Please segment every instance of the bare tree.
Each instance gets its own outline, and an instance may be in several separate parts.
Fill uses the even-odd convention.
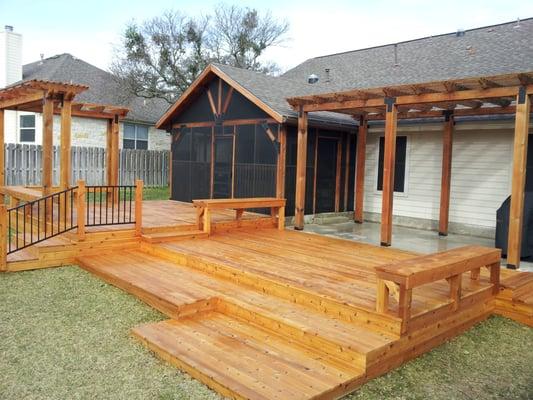
[[[232,6],[219,5],[212,16],[191,17],[177,11],[168,11],[159,17],[153,18],[139,25],[134,22],[129,23],[125,28],[121,44],[116,49],[115,60],[111,66],[111,70],[131,94],[147,98],[161,98],[171,103],[186,89],[210,62],[217,62],[239,67],[270,73],[278,71],[277,65],[272,62],[261,62],[260,57],[268,47],[281,44],[288,29],[288,22],[277,22],[268,11],[261,15],[257,10]]]

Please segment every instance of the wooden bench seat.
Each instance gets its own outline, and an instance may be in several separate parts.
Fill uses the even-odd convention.
[[[442,280],[447,280],[450,286],[450,312],[456,311],[460,307],[462,298],[462,273],[469,272],[471,280],[479,280],[480,268],[487,267],[490,271],[490,290],[495,296],[498,292],[500,272],[501,250],[479,246],[467,246],[438,253],[416,257],[412,259],[375,267],[377,278],[376,312],[384,314],[388,312],[389,298],[391,293],[399,303],[398,315],[402,320],[402,331],[406,331],[411,314],[412,290],[417,287]]]
[[[284,229],[285,207],[286,200],[279,198],[270,198],[243,198],[221,199],[205,199],[193,200],[193,205],[196,209],[197,213],[197,222],[198,228],[209,234],[211,233],[211,210],[232,209],[236,211],[235,219],[239,222],[245,209],[262,208],[270,208],[272,217],[277,218],[278,224],[278,229]]]

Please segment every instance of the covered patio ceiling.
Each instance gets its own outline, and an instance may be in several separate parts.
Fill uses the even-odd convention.
[[[331,111],[358,116],[365,116],[368,120],[385,119],[385,107],[387,101],[393,101],[397,106],[397,118],[424,118],[439,117],[443,115],[443,111],[453,111],[456,116],[470,115],[515,114],[516,97],[519,87],[526,87],[526,94],[533,94],[533,72],[520,73],[432,82],[388,86],[318,94],[288,98],[287,100],[294,108],[305,112],[322,111]]]

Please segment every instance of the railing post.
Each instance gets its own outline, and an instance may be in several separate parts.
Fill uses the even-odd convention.
[[[79,180],[77,183],[78,188],[76,197],[77,209],[77,226],[78,240],[83,241],[85,238],[85,225],[86,203],[86,188],[84,180]]]
[[[0,206],[0,271],[7,271],[7,242],[9,239],[9,235],[7,223],[7,209],[3,202]]]
[[[135,183],[135,227],[136,235],[141,235],[142,229],[142,211],[143,189],[143,180],[136,180]]]

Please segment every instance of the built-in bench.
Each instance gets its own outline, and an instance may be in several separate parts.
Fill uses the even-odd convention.
[[[248,209],[267,208],[271,208],[271,216],[277,219],[277,225],[280,230],[284,230],[285,208],[286,200],[281,198],[234,198],[232,199],[211,199],[193,200],[193,205],[196,209],[196,222],[199,229],[209,234],[211,233],[211,211],[215,210],[230,209],[235,210],[235,217],[236,221],[240,221],[242,217],[244,210]]]
[[[376,309],[378,313],[385,314],[389,312],[389,299],[392,294],[398,303],[397,316],[402,319],[402,332],[406,332],[411,321],[412,292],[414,288],[441,280],[447,280],[450,286],[450,302],[438,312],[442,315],[453,312],[460,308],[464,299],[462,295],[462,274],[470,271],[470,279],[479,281],[480,269],[486,266],[490,271],[489,287],[485,288],[484,293],[497,294],[499,289],[501,250],[479,246],[467,246],[463,247],[429,255],[422,256],[385,265],[375,267],[377,278],[377,288]],[[431,318],[432,314],[426,316]]]

